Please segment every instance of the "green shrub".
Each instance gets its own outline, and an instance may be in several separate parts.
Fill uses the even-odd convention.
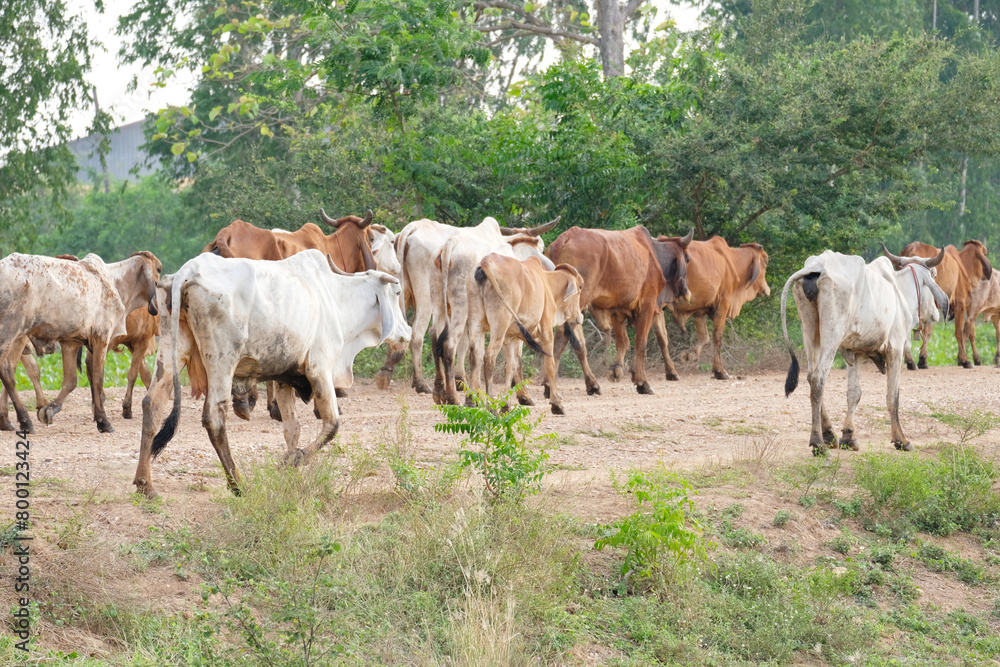
[[[862,508],[860,513],[869,529],[887,528],[894,537],[906,536],[915,529],[939,535],[948,535],[960,530],[970,532],[981,526],[992,524],[1000,514],[1000,499],[992,488],[1000,474],[994,462],[985,459],[973,448],[949,447],[933,459],[923,459],[916,456],[884,453],[868,453],[857,459],[854,466],[856,483],[864,492],[860,498]]]
[[[631,471],[621,491],[634,497],[639,507],[636,512],[601,528],[604,535],[595,542],[595,548],[601,550],[608,546],[626,549],[626,555],[621,568],[622,577],[627,579],[631,574],[663,584],[673,568],[703,561],[707,556],[707,545],[702,539],[700,525],[689,516],[695,506],[688,496],[690,484],[672,473]]]
[[[793,518],[791,513],[786,510],[781,510],[776,514],[774,518],[773,523],[776,527],[783,527]]]
[[[475,447],[460,449],[459,455],[463,465],[474,468],[482,474],[486,487],[494,502],[505,499],[520,503],[526,495],[537,493],[541,488],[542,479],[548,471],[547,461],[549,457],[544,449],[534,450],[533,446],[540,441],[554,438],[555,434],[537,436],[533,433],[543,417],[532,421],[529,408],[514,404],[516,388],[494,400],[483,394],[476,395],[474,407],[451,405],[437,406],[445,415],[447,422],[435,424],[435,431],[464,435],[463,444]]]

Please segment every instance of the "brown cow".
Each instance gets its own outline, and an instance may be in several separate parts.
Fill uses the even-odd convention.
[[[957,364],[966,368],[971,368],[972,364],[967,357],[965,344],[970,335],[969,330],[971,323],[968,318],[972,289],[983,280],[989,280],[992,274],[992,267],[988,259],[986,250],[982,243],[976,240],[967,240],[960,251],[950,245],[945,248],[945,258],[937,268],[936,282],[947,295],[952,306],[952,312],[955,322],[955,334],[958,345]],[[911,353],[906,354],[907,369],[927,368],[927,349],[932,331],[932,325],[926,322],[921,329],[922,342],[918,365],[914,366]],[[919,242],[912,242],[905,247],[900,255],[933,258],[939,253],[939,248]]]
[[[549,248],[547,255],[557,264],[568,264],[577,268],[584,280],[580,307],[589,310],[600,329],[605,332],[613,328],[616,336],[617,360],[612,369],[612,379],[620,379],[629,342],[625,322],[633,322],[636,333],[632,380],[640,394],[653,394],[645,375],[645,351],[650,327],[666,303],[689,295],[686,282],[687,262],[686,248],[693,237],[693,232],[682,239],[664,242],[654,241],[646,228],[641,225],[625,231],[613,231],[573,227],[559,236]],[[574,347],[584,372],[588,394],[600,394],[600,388],[587,363],[585,342],[581,324],[571,328],[581,347]],[[561,329],[556,332],[553,355],[558,362],[568,339],[565,331]]]
[[[994,365],[1000,365],[1000,272],[993,272],[989,280],[982,281],[972,290],[971,299],[971,304],[968,314],[969,325],[968,330],[970,336],[969,341],[972,348],[974,363],[980,365],[980,360],[976,345],[975,321],[981,313],[986,321],[991,321],[995,328],[997,343],[996,352],[994,358]]]
[[[716,236],[706,241],[693,241],[687,248],[690,259],[688,266],[687,283],[691,293],[690,301],[677,300],[667,305],[679,327],[684,330],[689,317],[694,317],[697,336],[694,349],[685,353],[684,361],[698,361],[702,349],[709,341],[706,319],[711,316],[713,324],[713,374],[716,379],[724,380],[730,377],[723,365],[721,347],[726,320],[738,316],[744,304],[762,294],[770,296],[770,289],[766,280],[766,269],[769,259],[761,244],[746,243],[737,248],[730,247],[723,238]],[[663,318],[656,319],[656,333],[664,353],[667,379],[677,379],[676,372],[668,351],[667,334]],[[657,240],[666,241],[671,238],[662,236]]]
[[[535,352],[544,356],[545,381],[548,386],[551,409],[554,414],[564,414],[556,383],[556,360],[553,356],[553,328],[561,326],[568,329],[574,324],[579,325],[583,320],[580,304],[580,294],[585,280],[571,265],[559,264],[552,270],[547,270],[536,256],[523,260],[494,253],[486,256],[468,280],[470,308],[469,316],[470,358],[470,387],[474,392],[480,388],[479,369],[484,369],[486,394],[491,394],[491,385],[497,354],[506,343],[505,386],[510,386],[516,374],[520,386],[521,341],[526,342]],[[518,391],[518,401],[527,406],[533,404],[522,384]],[[491,341],[483,357],[484,330],[491,331]]]
[[[350,274],[379,268],[372,254],[372,232],[370,227],[374,213],[370,209],[364,220],[354,215],[332,220],[321,207],[320,215],[323,222],[336,229],[329,235],[324,234],[320,227],[308,222],[295,232],[262,229],[241,220],[236,220],[218,232],[216,238],[204,248],[203,253],[211,252],[226,258],[240,258],[276,261],[290,257],[306,249],[317,249],[330,256],[337,267]],[[252,388],[248,396],[233,396],[233,410],[238,416],[248,420],[256,401],[256,388]],[[280,411],[274,398],[273,383],[267,382],[268,412],[273,419],[281,420]]]

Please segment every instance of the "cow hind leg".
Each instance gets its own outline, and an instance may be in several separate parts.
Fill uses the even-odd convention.
[[[281,422],[282,420],[282,413],[279,404],[276,399],[276,391],[275,382],[271,381],[265,382],[266,388],[266,395],[268,411],[270,418],[273,420]]]
[[[519,404],[526,406],[533,406],[535,403],[528,393],[523,371],[523,342],[515,339],[508,342],[506,348],[507,359],[514,371],[510,385],[512,388],[517,387],[517,397]],[[551,346],[547,350],[550,354],[546,359],[551,359]]]
[[[1000,313],[991,315],[991,320],[994,326],[996,335],[996,340],[997,344],[995,350],[994,361],[994,365],[1000,365]]]
[[[626,354],[629,347],[629,341],[625,319],[615,316],[612,320],[612,328],[615,337],[616,353],[616,360],[610,370],[609,376],[612,381],[617,382],[621,381],[624,374],[624,363]]]
[[[933,327],[931,323],[925,323],[921,328],[921,346],[917,365],[918,369],[928,369],[929,367],[927,361],[929,342],[933,331]]]
[[[126,391],[122,405],[122,418],[131,420],[133,417],[132,408],[133,394],[134,388],[140,372],[140,367],[145,367],[144,358],[133,348],[131,361],[128,373],[128,378]]]
[[[410,350],[413,368],[413,375],[412,386],[418,394],[432,394],[432,389],[427,383],[423,376],[422,357],[424,337],[427,332],[431,314],[425,309],[418,309],[415,313],[411,332]],[[436,333],[432,329],[431,336],[432,344],[435,339]]]
[[[716,380],[729,380],[730,376],[724,367],[722,359],[722,343],[725,328],[726,316],[729,311],[729,302],[724,302],[718,307],[713,317],[713,333],[712,337],[713,347],[713,375]]]
[[[44,407],[48,402],[42,390],[42,384],[40,374],[40,369],[33,355],[29,353],[26,353],[21,355],[21,362],[32,385],[35,394],[36,404],[36,410],[41,407]]]
[[[858,450],[858,446],[854,435],[855,430],[854,425],[854,414],[859,403],[862,394],[859,370],[856,363],[848,368],[847,411],[842,431],[842,436],[840,442],[840,448],[845,449]]]
[[[887,385],[887,408],[890,414],[892,429],[892,441],[894,446],[897,450],[912,451],[912,446],[903,432],[899,417],[899,378],[901,365],[896,355],[890,350],[890,358],[886,375]]]
[[[320,376],[314,375],[309,377],[313,385],[315,405],[320,414],[321,424],[319,433],[312,443],[304,450],[296,450],[301,452],[299,460],[293,464],[298,465],[308,463],[318,451],[333,439],[337,434],[339,427],[337,398],[332,382],[327,380]]]
[[[654,317],[654,329],[664,362],[666,378],[669,381],[678,381],[679,377],[676,370],[669,353],[669,342],[668,333],[666,328],[664,315],[661,313]]]
[[[20,413],[18,410],[19,396],[16,390],[16,381],[15,377],[16,361],[7,359],[0,366],[0,379],[4,388],[3,397],[3,418],[0,424],[0,430],[16,430],[7,417],[7,402],[9,398],[14,407],[21,430],[34,434],[34,429],[26,410],[22,405]]]
[[[211,442],[223,467],[226,476],[228,488],[236,495],[240,495],[239,483],[240,479],[230,450],[226,428],[226,416],[231,398],[231,382],[223,382],[218,385],[225,385],[225,390],[220,386],[213,387],[211,381],[204,405],[202,422],[207,431]]]
[[[298,448],[301,429],[296,416],[296,398],[294,388],[280,383],[275,383],[274,395],[277,405],[280,409],[283,416],[282,425],[283,434],[286,446],[285,463],[291,465],[298,465],[304,457],[304,451]]]
[[[406,349],[405,344],[387,341],[386,360],[382,367],[376,375],[376,385],[379,390],[387,390],[393,378],[395,366],[404,358]]]
[[[821,360],[828,363],[815,366],[808,372],[808,379],[810,387],[810,398],[812,417],[812,425],[809,444],[815,455],[825,454],[826,446],[832,440],[835,444],[836,438],[829,423],[823,403],[823,395],[825,384],[832,362],[832,355],[822,355]]]
[[[107,341],[98,341],[93,343],[93,351],[92,355],[94,359],[91,386],[94,419],[100,433],[113,433],[114,429],[107,418],[104,406],[104,394],[103,390],[107,347]]]
[[[63,373],[63,378],[60,391],[56,398],[43,408],[39,409],[37,413],[40,420],[47,425],[51,425],[54,417],[61,409],[66,398],[77,386],[77,354],[82,346],[78,344],[63,342],[61,346]]]
[[[639,314],[636,321],[635,332],[635,347],[632,368],[632,378],[638,393],[650,395],[654,393],[647,380],[645,372],[645,357],[649,331],[652,324],[653,317],[661,312],[655,306],[651,308],[647,308]]]

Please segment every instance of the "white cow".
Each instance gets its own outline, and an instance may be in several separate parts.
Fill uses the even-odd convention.
[[[205,395],[202,422],[226,472],[229,487],[237,493],[239,478],[229,450],[225,421],[234,385],[239,393],[260,380],[275,380],[287,451],[286,462],[296,465],[307,460],[335,436],[339,425],[335,386],[349,388],[353,383],[352,361],[361,349],[377,346],[385,340],[408,341],[411,332],[399,307],[400,286],[397,278],[375,270],[345,275],[319,250],[309,249],[280,261],[224,259],[206,252],[186,263],[175,275],[162,281],[169,286],[168,318],[163,318],[166,328],[157,357],[157,375],[143,402],[143,424],[140,457],[134,482],[138,491],[154,497],[149,464],[166,446],[176,429],[180,411],[180,369],[187,365],[193,396]],[[305,449],[298,448],[299,426],[295,416],[295,393],[307,402],[313,396],[322,424],[315,440]],[[160,408],[169,395],[171,377],[174,396],[173,410],[154,439],[153,433]]]
[[[32,422],[16,390],[14,372],[16,364],[30,338],[46,341],[63,342],[64,354],[71,346],[74,357],[79,345],[87,345],[95,359],[91,389],[94,419],[100,432],[109,433],[115,431],[106,417],[103,398],[104,367],[107,350],[113,339],[126,333],[126,315],[136,308],[147,307],[151,315],[156,315],[156,285],[162,269],[160,261],[150,252],[144,250],[123,261],[107,264],[96,254],[89,254],[81,261],[67,261],[60,258],[14,253],[0,260],[0,379],[14,405],[20,427],[30,433],[35,431]],[[46,406],[39,406],[38,417],[48,424],[61,407],[63,400],[76,384],[75,372],[70,386],[65,383],[56,401]]]
[[[431,393],[431,389],[424,380],[421,361],[424,337],[430,327],[432,343],[436,341],[446,320],[440,310],[442,302],[441,287],[441,273],[434,263],[448,239],[463,230],[490,237],[497,228],[502,236],[518,235],[538,236],[554,226],[553,222],[532,229],[512,229],[499,226],[493,218],[486,218],[480,225],[470,228],[460,228],[427,219],[422,219],[408,223],[395,238],[396,254],[402,268],[403,312],[409,307],[414,308],[413,331],[410,346],[414,370],[412,386],[419,393]],[[395,364],[402,360],[400,356],[389,360],[380,374],[385,373],[384,382],[387,386]],[[437,358],[434,359],[439,369],[438,381],[443,387],[443,375]],[[384,381],[380,377],[379,387]]]
[[[908,451],[912,449],[900,426],[898,411],[899,374],[910,331],[918,326],[923,303],[934,303],[940,311],[947,313],[949,299],[934,281],[932,270],[944,257],[944,252],[931,259],[897,257],[888,253],[866,265],[861,257],[844,255],[829,250],[806,260],[804,268],[790,276],[783,289],[781,303],[782,326],[791,361],[785,387],[786,396],[796,389],[800,367],[788,337],[786,318],[787,294],[792,285],[802,327],[812,408],[812,427],[809,444],[817,456],[825,451],[824,442],[834,448],[838,443],[823,403],[823,390],[836,353],[840,350],[848,366],[847,410],[840,446],[856,450],[853,415],[862,394],[857,366],[858,357],[868,357],[887,378],[887,405],[891,419],[892,441],[896,448]],[[894,272],[893,264],[902,269]]]

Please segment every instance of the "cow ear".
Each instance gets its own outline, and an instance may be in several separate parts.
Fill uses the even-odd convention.
[[[380,294],[376,294],[376,301],[380,309],[381,319],[381,331],[379,344],[385,341],[392,331],[395,324],[395,318],[389,302]]]
[[[750,275],[747,285],[747,288],[751,287],[756,281],[760,274],[760,258],[755,256],[751,266]]]
[[[563,300],[564,301],[568,300],[573,294],[577,293],[578,290],[576,281],[572,279],[567,281],[567,286],[566,291],[564,295]]]

